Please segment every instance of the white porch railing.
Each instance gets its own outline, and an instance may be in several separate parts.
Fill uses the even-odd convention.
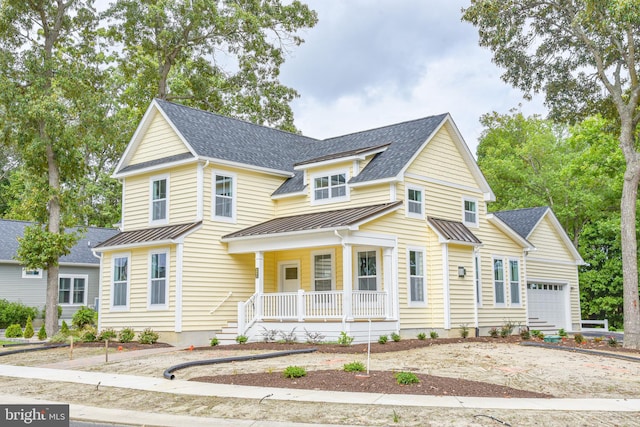
[[[352,302],[353,306],[352,310],[354,318],[380,318],[388,316],[388,302],[387,293],[382,291],[354,291],[353,293]]]

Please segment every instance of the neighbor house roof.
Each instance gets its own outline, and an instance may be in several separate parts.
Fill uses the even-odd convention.
[[[70,253],[60,258],[60,264],[99,264],[100,260],[93,255],[92,250],[100,243],[110,238],[118,233],[118,229],[108,228],[88,227],[82,235],[81,239],[73,246]],[[33,222],[10,220],[0,220],[0,261],[7,261],[16,262],[15,258],[19,245],[18,238],[23,236],[25,228],[34,224]],[[67,231],[72,232],[78,229],[72,228]]]
[[[451,243],[467,244],[472,245],[480,245],[483,243],[461,222],[431,217],[427,217],[428,222],[441,239]]]
[[[122,232],[103,242],[95,248],[101,252],[107,248],[120,247],[126,247],[150,244],[173,241],[181,238],[198,228],[203,223],[201,221],[197,222],[165,226],[128,231]]]
[[[522,237],[527,239],[538,223],[549,209],[549,207],[537,207],[495,212],[494,215],[505,223]]]

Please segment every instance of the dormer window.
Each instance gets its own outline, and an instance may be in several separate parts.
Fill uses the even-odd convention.
[[[347,199],[348,190],[347,187],[347,172],[340,172],[324,175],[316,175],[312,177],[313,193],[313,202],[323,202],[338,201],[343,199]]]
[[[158,223],[162,224],[167,222],[168,218],[168,201],[169,179],[167,175],[160,176],[151,178],[150,189],[150,196],[151,201],[150,206],[150,218],[152,223]]]

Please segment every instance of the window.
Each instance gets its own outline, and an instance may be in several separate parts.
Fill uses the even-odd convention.
[[[476,302],[479,308],[482,304],[482,296],[481,275],[480,266],[481,264],[480,259],[480,255],[477,253],[474,257],[474,274],[476,293]]]
[[[32,269],[22,268],[22,278],[33,279],[39,279],[43,277],[43,270],[41,269]]]
[[[511,305],[520,305],[520,293],[519,270],[519,260],[509,260],[509,267],[510,299]]]
[[[464,198],[463,201],[463,221],[465,225],[478,226],[477,202],[478,201],[474,199]]]
[[[407,216],[411,217],[420,218],[424,218],[424,212],[423,205],[424,207],[423,196],[423,190],[419,188],[415,187],[407,187]]]
[[[318,176],[312,177],[313,189],[313,201],[334,201],[347,198],[347,186],[346,182],[347,172],[341,172],[327,175]]]
[[[166,223],[168,219],[168,176],[163,176],[161,177],[155,177],[151,179],[151,204],[150,208],[151,212],[151,222],[158,223]]]
[[[112,275],[113,280],[112,283],[112,308],[128,309],[128,299],[129,277],[129,255],[113,256],[112,267],[113,270]]]
[[[505,305],[504,268],[504,263],[502,259],[493,259],[494,281],[494,296],[496,305]]]
[[[357,275],[358,290],[365,291],[377,291],[377,252],[374,250],[357,252]]]
[[[333,257],[332,253],[318,253],[313,255],[313,285],[315,291],[329,291],[333,290]]]
[[[87,276],[78,276],[60,275],[59,280],[59,291],[58,300],[59,304],[65,304],[86,305],[86,286],[88,278]]]
[[[214,196],[213,217],[218,220],[234,222],[235,220],[236,190],[236,178],[234,174],[226,173],[220,173],[214,172]]]
[[[156,308],[165,308],[168,306],[167,297],[168,292],[167,273],[167,252],[150,253],[149,306]]]
[[[422,305],[426,302],[425,293],[425,254],[423,250],[410,250],[408,252],[409,288],[410,299],[409,300],[409,305]]]

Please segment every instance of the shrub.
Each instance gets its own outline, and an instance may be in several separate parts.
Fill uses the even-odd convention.
[[[522,328],[521,328],[519,332],[521,339],[525,340],[529,340],[531,337],[531,335],[529,329],[526,327]]]
[[[310,332],[305,329],[305,333],[306,339],[306,343],[317,344],[321,342],[325,339],[326,335],[325,335],[320,332]]]
[[[613,336],[609,336],[608,339],[608,345],[612,347],[616,347],[618,346],[618,342],[616,338]]]
[[[62,334],[69,335],[69,329],[68,325],[64,319],[62,322],[60,331]]]
[[[421,332],[417,334],[417,339],[420,340],[425,340],[426,338],[426,334],[423,332]]]
[[[131,328],[123,328],[118,334],[118,341],[121,343],[127,343],[133,341],[135,334],[134,330]]]
[[[347,346],[351,345],[354,339],[355,338],[348,335],[347,335],[345,331],[341,332],[339,337],[338,340],[338,344],[342,346]]]
[[[288,366],[283,372],[283,376],[286,378],[299,378],[305,376],[306,376],[307,372],[306,371],[303,367],[295,366]]]
[[[381,344],[386,344],[388,340],[388,336],[386,335],[381,335],[378,339],[378,343]]]
[[[397,383],[403,385],[416,384],[420,382],[419,378],[413,373],[407,372],[399,372],[394,375],[396,379]]]
[[[139,343],[144,344],[154,344],[159,339],[159,335],[150,328],[147,328],[140,332],[138,339]]]
[[[577,344],[580,344],[584,342],[584,336],[582,334],[578,333],[576,334],[574,334],[574,339]]]
[[[17,302],[10,302],[4,299],[0,299],[0,328],[4,329],[14,324],[25,325],[29,316],[33,319],[38,317],[39,311],[36,307],[28,307],[21,303]]]
[[[567,337],[568,334],[567,333],[564,328],[560,328],[558,332],[558,335],[561,337]]]
[[[435,331],[431,331],[430,334],[430,338],[433,339],[437,339],[439,336],[437,332]]]
[[[23,335],[26,338],[32,338],[34,335],[34,331],[31,317],[29,316],[26,323],[25,329]]]
[[[63,343],[67,342],[68,338],[68,335],[60,332],[58,332],[52,336],[49,341],[49,342],[54,343]]]
[[[38,332],[37,336],[40,341],[44,341],[47,337],[47,335],[46,330],[44,325],[42,325]]]
[[[391,333],[391,338],[394,342],[398,342],[401,341],[401,337],[400,334],[393,332],[395,333]]]
[[[88,325],[87,325],[80,331],[79,338],[84,342],[93,342],[97,341],[98,337],[98,334],[96,328],[92,326]]]
[[[117,334],[113,328],[107,328],[102,330],[99,334],[97,338],[99,341],[112,340],[116,338]]]
[[[490,337],[495,338],[497,338],[499,335],[499,331],[496,327],[492,327],[488,332]]]
[[[219,345],[219,339],[217,337],[213,337],[210,342],[210,346],[215,346]]]
[[[244,344],[248,341],[248,337],[244,335],[238,335],[235,340],[239,344]]]
[[[469,333],[469,329],[468,325],[464,324],[459,326],[461,327],[460,328],[459,332],[461,337],[465,339],[468,337]]]
[[[543,339],[544,335],[540,330],[531,330],[531,336],[532,336],[536,338],[540,338],[541,334]]]
[[[355,362],[348,363],[343,366],[343,370],[347,372],[362,372],[366,370],[366,369],[365,365],[361,362],[357,361],[353,361]]]
[[[23,337],[23,331],[20,325],[18,324],[12,324],[7,327],[5,331],[5,337],[10,338],[16,338]]]
[[[502,326],[500,330],[500,336],[503,338],[505,338],[511,335],[513,331],[513,328],[506,325],[504,326]]]
[[[97,323],[98,312],[86,306],[83,306],[75,312],[72,318],[72,325],[77,329],[82,329],[86,325],[95,326]]]
[[[296,342],[297,341],[297,337],[295,332],[296,328],[295,327],[290,331],[292,332],[287,333],[283,331],[280,331],[279,334],[282,338],[285,343],[291,344]]]
[[[262,334],[264,342],[275,342],[279,332],[277,329],[268,329],[262,326],[263,330],[261,334]]]

